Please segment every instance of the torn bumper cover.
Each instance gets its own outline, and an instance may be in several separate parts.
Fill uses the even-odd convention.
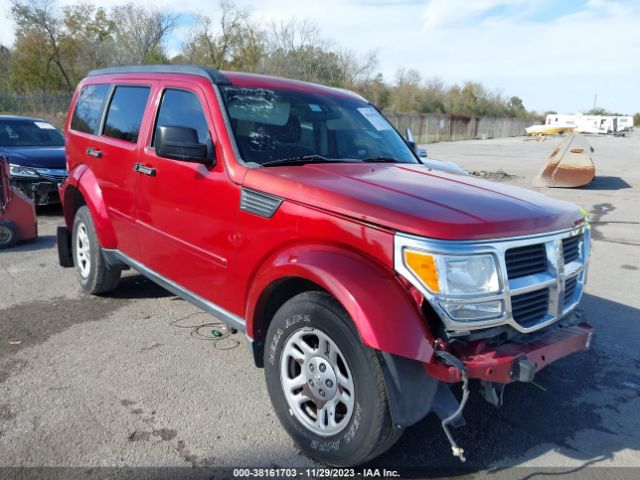
[[[575,325],[557,328],[526,343],[511,341],[498,346],[493,346],[485,341],[474,342],[462,345],[452,344],[450,350],[454,355],[462,361],[469,379],[479,379],[484,381],[505,384],[517,381],[531,381],[536,373],[546,366],[555,361],[576,352],[589,350],[593,333],[593,327],[585,321]],[[462,378],[459,370],[440,362],[425,364],[426,371],[431,375],[444,382],[453,383],[460,382]]]

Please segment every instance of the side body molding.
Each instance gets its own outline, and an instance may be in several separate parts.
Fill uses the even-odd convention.
[[[363,342],[370,347],[383,351],[422,362],[430,362],[433,352],[432,339],[421,313],[410,295],[397,279],[392,271],[377,263],[343,247],[328,245],[302,245],[289,248],[274,255],[264,263],[252,282],[246,303],[247,335],[259,343],[266,333],[261,317],[269,287],[281,280],[293,277],[316,283],[336,297],[351,316]]]
[[[92,218],[95,224],[96,232],[103,248],[117,248],[117,239],[107,212],[100,187],[94,174],[88,166],[83,164],[78,166],[72,171],[61,189],[61,197],[63,204],[63,209],[67,228],[71,230],[73,223],[73,219],[75,212],[79,207],[76,203],[78,199],[76,192],[80,193],[91,213]]]

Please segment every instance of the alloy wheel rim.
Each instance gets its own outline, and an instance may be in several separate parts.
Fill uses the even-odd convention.
[[[292,334],[287,340],[283,348],[280,364],[281,370],[280,375],[282,388],[291,414],[306,428],[317,435],[325,437],[340,433],[348,424],[354,411],[355,397],[353,378],[345,357],[333,340],[321,330],[310,327],[305,327]]]
[[[90,246],[89,237],[85,223],[79,223],[76,236],[76,264],[80,273],[83,278],[87,278],[90,272],[91,264],[90,253]]]

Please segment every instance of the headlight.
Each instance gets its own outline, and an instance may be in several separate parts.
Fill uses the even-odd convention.
[[[408,249],[403,252],[405,266],[431,293],[445,296],[454,295],[487,294],[498,293],[500,288],[495,258],[492,254],[471,255],[465,256],[437,254]]]
[[[505,316],[505,303],[502,297],[502,286],[498,260],[494,253],[482,252],[476,253],[465,251],[466,247],[444,242],[413,239],[397,235],[395,248],[396,256],[395,263],[396,271],[402,275],[424,294],[445,322],[457,322],[459,329],[463,323],[496,321]]]
[[[10,173],[12,177],[20,177],[37,178],[40,176],[35,169],[14,164],[10,164]]]
[[[493,301],[474,303],[444,302],[441,305],[452,318],[458,321],[473,321],[486,320],[498,317],[502,315],[504,308],[502,300]]]

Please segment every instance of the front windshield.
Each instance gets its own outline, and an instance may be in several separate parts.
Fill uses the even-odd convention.
[[[64,140],[62,134],[54,126],[47,122],[41,121],[0,119],[0,147],[57,147],[64,146]]]
[[[406,163],[418,163],[416,157],[404,141],[391,125],[375,108],[363,101],[335,95],[328,95],[286,90],[274,90],[258,88],[222,87],[221,89],[234,135],[243,160],[260,164],[315,155],[328,159],[349,161],[384,160]]]

